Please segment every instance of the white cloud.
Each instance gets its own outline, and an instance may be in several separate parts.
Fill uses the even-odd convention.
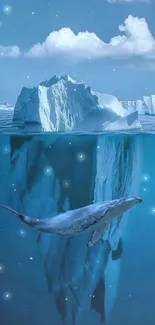
[[[136,17],[129,15],[127,19],[125,19],[124,24],[119,26],[120,35],[118,35],[112,38],[109,43],[106,43],[102,40],[94,33],[85,32],[81,32],[76,35],[70,28],[63,28],[58,31],[51,32],[44,42],[36,44],[26,53],[26,56],[31,57],[49,57],[60,53],[69,55],[69,54],[76,58],[82,59],[106,57],[121,57],[140,56],[144,57],[151,56],[155,56],[155,40],[149,30],[148,25],[145,19]]]
[[[19,57],[21,53],[20,50],[20,48],[19,47],[15,45],[16,46],[1,46],[0,44],[0,57],[13,57],[11,58]]]
[[[137,3],[146,2],[144,3],[149,3],[152,1],[150,0],[105,0],[108,2],[112,4],[117,3],[133,3],[133,2]]]
[[[155,40],[152,35],[150,31],[147,23],[145,19],[136,17],[129,15],[125,20],[123,25],[119,25],[119,35],[115,36],[110,39],[109,44],[100,39],[95,33],[85,32],[80,32],[76,35],[70,28],[63,28],[57,31],[51,32],[44,42],[36,44],[27,52],[23,54],[18,46],[0,46],[0,53],[3,53],[2,56],[12,57],[16,57],[22,55],[26,57],[51,57],[60,54],[75,58],[77,60],[83,60],[103,58],[109,57],[112,58],[129,58],[134,56],[138,56],[148,58],[155,58]]]

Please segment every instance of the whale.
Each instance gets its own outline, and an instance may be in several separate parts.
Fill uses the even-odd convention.
[[[34,218],[20,213],[14,210],[10,207],[6,205],[0,204],[0,207],[8,210],[18,217],[22,222],[32,227],[41,232],[51,233],[61,235],[67,235],[74,236],[84,232],[92,232],[92,234],[88,246],[89,248],[93,246],[97,241],[101,240],[112,221],[116,218],[120,216],[135,205],[142,202],[144,199],[137,197],[133,197],[129,198],[123,198],[100,202],[96,203],[73,210],[69,210],[50,218]]]

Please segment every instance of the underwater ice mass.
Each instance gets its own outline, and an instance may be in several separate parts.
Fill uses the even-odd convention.
[[[154,325],[155,317],[154,311],[155,291],[154,270],[155,256],[154,258],[155,244],[154,237],[155,221],[154,217],[155,205],[154,199],[155,175],[154,171],[155,159],[153,152],[155,136],[150,134],[143,134],[143,119],[149,116],[152,120],[154,113],[154,96],[135,102],[121,102],[115,96],[93,92],[90,87],[72,80],[69,76],[60,77],[56,76],[33,88],[23,88],[14,108],[5,103],[0,106],[0,122],[3,127],[3,131],[0,137],[0,204],[6,205],[23,215],[30,216],[32,223],[41,224],[43,218],[47,219],[64,214],[66,217],[71,209],[74,218],[79,208],[82,214],[84,207],[91,207],[93,222],[96,222],[96,208],[100,202],[110,201],[110,205],[117,202],[121,202],[121,198],[143,198],[142,204],[133,206],[131,210],[118,209],[117,217],[111,220],[106,229],[101,228],[96,232],[80,233],[76,236],[72,236],[68,233],[64,236],[59,235],[62,229],[59,224],[55,233],[50,234],[45,231],[37,232],[13,216],[10,212],[1,208],[0,213],[0,290],[0,301],[3,311],[3,325],[13,325],[12,320],[17,325],[124,325]],[[104,211],[113,211],[110,206],[105,205]],[[85,229],[83,222],[80,229]]]
[[[102,325],[107,320],[109,325],[123,324],[126,318],[126,312],[131,312],[133,300],[135,304],[135,309],[132,313],[132,322],[125,321],[127,325],[133,325],[136,317],[141,320],[137,295],[138,291],[137,286],[141,286],[141,303],[146,303],[146,298],[154,297],[155,289],[153,282],[153,274],[151,266],[154,260],[153,253],[155,248],[153,239],[154,235],[153,207],[154,202],[150,179],[154,174],[153,164],[148,169],[148,161],[150,161],[152,147],[155,140],[153,135],[105,135],[91,135],[55,134],[27,136],[11,135],[1,135],[0,140],[0,178],[2,191],[0,191],[0,202],[28,216],[39,219],[43,217],[49,218],[65,211],[71,210],[108,200],[112,200],[124,197],[143,197],[143,203],[114,219],[104,234],[103,241],[97,241],[93,247],[87,247],[93,233],[87,233],[76,236],[61,236],[53,234],[41,233],[37,235],[36,231],[21,223],[9,212],[1,210],[0,217],[1,227],[0,238],[3,249],[0,256],[0,276],[5,279],[1,285],[2,305],[5,311],[6,302],[11,305],[14,301],[20,306],[21,318],[26,309],[35,303],[35,298],[40,307],[36,316],[32,310],[28,320],[36,319],[35,324],[44,323],[44,317],[49,325],[53,315],[57,325],[83,324],[84,315],[87,315],[86,325]],[[138,272],[137,285],[135,284],[131,270]],[[124,297],[124,311],[119,303],[119,297]],[[145,286],[143,280],[148,287],[152,286],[149,292],[145,292]],[[18,324],[19,313],[15,313],[14,318]],[[2,316],[9,322],[8,313]],[[149,306],[150,314],[153,307],[151,303]],[[139,250],[143,252],[143,257],[139,255]],[[147,258],[151,258],[148,265]],[[142,316],[146,320],[151,318]],[[115,303],[117,306],[115,314]],[[13,261],[10,256],[14,256]],[[148,203],[152,208],[148,207]]]

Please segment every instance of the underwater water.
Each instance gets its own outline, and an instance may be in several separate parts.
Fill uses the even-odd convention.
[[[143,203],[134,207],[122,216],[114,220],[107,232],[105,242],[98,241],[91,249],[86,246],[92,233],[81,234],[75,237],[61,236],[55,234],[39,233],[35,230],[23,224],[11,213],[1,208],[0,214],[0,325],[98,325],[102,324],[113,325],[155,325],[155,196],[154,192],[155,184],[155,134],[142,134],[76,135],[63,134],[37,135],[0,135],[0,203],[5,204],[22,213],[34,217],[51,217],[63,211],[74,209],[97,202],[130,196],[138,196],[143,198]],[[116,243],[115,250],[110,246],[111,241]]]

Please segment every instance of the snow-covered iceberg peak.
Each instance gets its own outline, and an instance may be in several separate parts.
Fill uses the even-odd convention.
[[[50,87],[54,84],[61,80],[62,80],[74,83],[74,84],[79,83],[73,79],[68,75],[61,76],[55,75],[53,77],[44,81],[40,83],[41,86]],[[78,82],[81,83],[83,82]]]
[[[22,124],[25,131],[33,131],[72,132],[76,131],[85,132],[102,132],[112,123],[118,120],[117,131],[119,128],[119,119],[125,119],[129,114],[115,96],[96,93],[91,90],[91,87],[86,85],[82,82],[77,82],[67,75],[68,76],[55,76],[50,79],[40,83],[37,87],[31,88],[23,88],[19,96],[15,107],[13,121]],[[135,128],[135,120],[132,119],[133,123],[128,124],[128,119],[125,124],[125,129],[131,129]],[[142,128],[140,123],[137,119],[136,124],[137,128]]]

